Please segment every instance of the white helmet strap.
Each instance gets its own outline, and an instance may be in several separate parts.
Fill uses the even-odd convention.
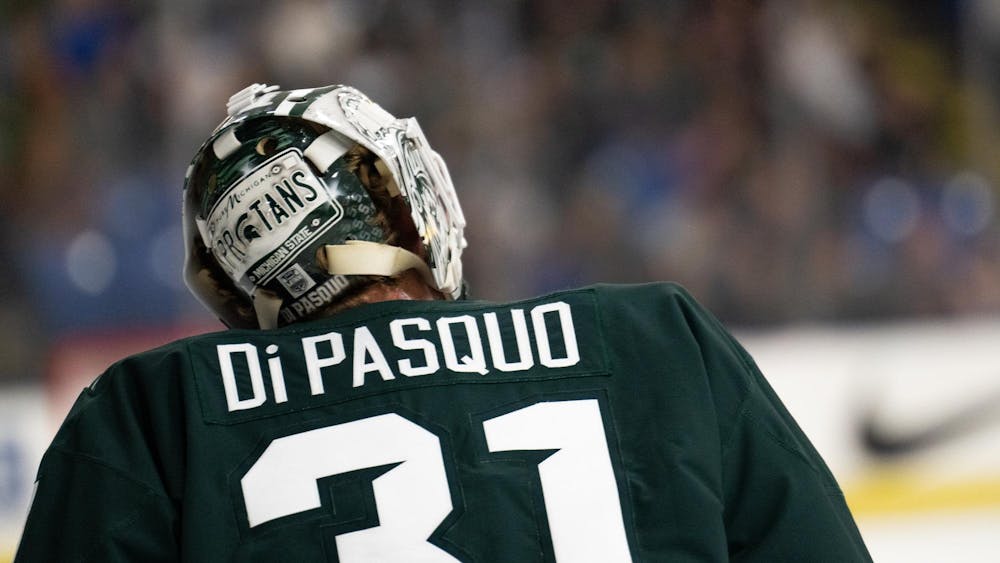
[[[361,275],[394,276],[411,269],[416,269],[428,285],[436,288],[433,274],[424,260],[414,253],[400,247],[366,241],[352,240],[340,245],[325,245],[324,250],[328,273],[332,275]],[[261,329],[276,329],[279,314],[283,301],[280,297],[258,288],[252,294],[253,306]]]
[[[412,252],[400,247],[366,241],[352,240],[340,245],[326,245],[324,249],[328,272],[332,275],[365,275],[394,276],[410,269],[416,269],[430,286],[436,287],[433,274],[424,260]]]
[[[251,295],[253,306],[255,312],[261,329],[271,329],[276,328],[280,309],[283,302],[282,298],[270,292],[256,288]]]

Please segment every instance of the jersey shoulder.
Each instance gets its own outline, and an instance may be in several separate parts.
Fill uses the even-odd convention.
[[[179,377],[185,369],[189,343],[207,335],[197,335],[173,341],[154,348],[130,355],[115,361],[102,373],[96,377],[84,391],[84,396],[94,396],[103,395],[107,390],[134,387],[142,387],[149,384],[165,383]]]
[[[516,306],[534,302],[555,301],[568,296],[583,294],[590,294],[602,310],[609,311],[615,310],[635,316],[644,316],[652,318],[658,318],[661,322],[667,320],[665,313],[682,313],[702,317],[711,317],[686,288],[675,282],[656,282],[625,284],[599,283],[572,289],[560,290],[528,300],[496,305],[497,306]]]
[[[722,436],[728,436],[748,399],[753,396],[764,397],[767,386],[749,355],[717,318],[697,301],[686,289],[675,283],[664,282],[629,285],[594,285],[605,337],[609,348],[623,370],[634,373],[661,373],[656,380],[673,387],[702,389],[710,395]]]
[[[192,338],[186,338],[120,359],[112,364],[81,391],[61,425],[52,445],[76,451],[88,451],[95,448],[102,449],[103,437],[127,431],[123,421],[140,421],[145,425],[154,424],[162,426],[174,425],[173,417],[168,413],[181,412],[183,378],[189,370],[188,343]],[[140,428],[146,432],[150,428]]]
[[[592,302],[597,313],[602,338],[608,346],[621,348],[644,347],[642,355],[648,357],[669,357],[671,352],[686,352],[703,355],[705,360],[721,355],[740,364],[746,361],[745,353],[723,325],[682,286],[673,282],[652,282],[639,284],[599,284],[549,294],[531,301],[585,300]]]
[[[599,307],[605,319],[604,324],[616,329],[627,329],[632,328],[646,330],[656,329],[671,334],[694,332],[696,336],[710,338],[720,344],[729,339],[727,332],[720,322],[682,286],[673,282],[653,282],[640,284],[599,284],[582,289],[594,292]]]
[[[623,284],[609,283],[600,283],[583,287],[578,290],[590,290],[610,296],[627,298],[636,296],[665,299],[679,299],[694,300],[690,293],[679,283],[668,281],[656,281],[652,282]]]
[[[665,281],[656,281],[641,283],[598,283],[576,288],[555,291],[532,300],[543,300],[557,297],[561,295],[584,292],[593,293],[609,300],[630,300],[635,299],[674,300],[695,301],[690,293],[681,285],[675,282]]]

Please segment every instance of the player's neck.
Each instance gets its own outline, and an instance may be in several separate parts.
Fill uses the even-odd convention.
[[[337,311],[343,310],[366,304],[394,300],[439,300],[444,299],[443,293],[429,286],[416,270],[409,270],[392,279],[392,283],[375,283],[365,288],[356,294],[347,298],[336,306]]]

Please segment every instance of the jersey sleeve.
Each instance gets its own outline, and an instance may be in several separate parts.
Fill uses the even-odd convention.
[[[182,484],[179,478],[183,448],[176,384],[178,359],[156,354],[145,359],[128,359],[112,367],[81,394],[43,457],[37,476],[35,493],[15,560],[19,563],[42,561],[91,562],[145,561],[159,562],[178,561],[178,506]]]
[[[716,400],[722,452],[722,475],[725,525],[730,559],[735,562],[805,561],[839,563],[872,561],[836,481],[819,454],[785,408],[749,355],[721,324],[681,288],[670,286],[676,300],[675,306],[681,308],[689,328],[699,345],[706,375]]]
[[[76,562],[170,562],[179,560],[175,537],[176,523],[171,502],[159,491],[137,481],[127,473],[88,456],[53,448],[47,452],[38,476],[35,495],[15,561],[21,563],[57,561]]]

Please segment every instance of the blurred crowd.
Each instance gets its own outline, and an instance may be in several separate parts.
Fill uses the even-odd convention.
[[[0,252],[7,274],[0,278],[0,379],[36,377],[53,341],[83,331],[203,322],[209,317],[181,286],[180,189],[188,159],[223,116],[226,97],[251,82],[276,83],[288,88],[343,83],[357,86],[396,115],[418,117],[430,141],[448,162],[469,222],[466,268],[474,298],[510,299],[593,282],[679,281],[725,321],[739,326],[985,314],[1000,312],[1000,221],[997,216],[1000,170],[1000,3],[988,1],[734,0],[340,1],[296,0],[259,4],[230,0],[58,0],[37,3],[21,0],[0,7],[0,190]]]

